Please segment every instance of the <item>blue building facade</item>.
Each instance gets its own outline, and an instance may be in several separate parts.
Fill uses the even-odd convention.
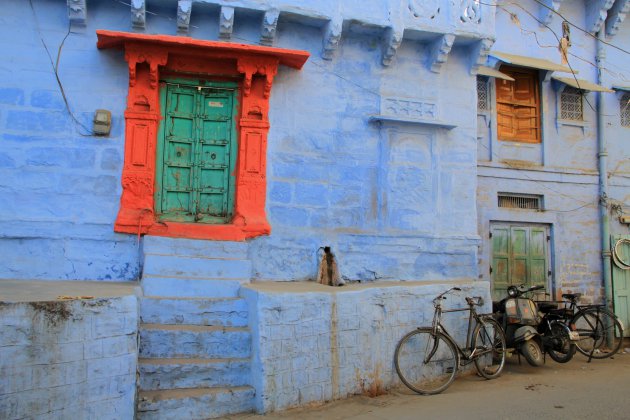
[[[628,190],[628,52],[621,47],[629,31],[623,23],[630,1],[532,1],[510,6],[474,1],[209,1],[8,0],[0,29],[4,58],[0,71],[0,185],[5,200],[0,207],[0,248],[5,256],[0,279],[121,281],[138,286],[138,336],[137,361],[122,369],[138,369],[137,417],[210,417],[251,410],[264,412],[368,392],[382,392],[399,384],[392,361],[395,344],[407,330],[431,321],[431,298],[456,284],[468,295],[498,296],[507,283],[543,283],[551,294],[578,290],[597,302],[607,295],[621,315],[629,313],[621,287],[626,271],[615,269],[604,243],[627,237]],[[332,288],[315,283],[324,248],[330,246],[346,288]],[[25,386],[1,397],[15,402],[9,417],[23,414]],[[599,146],[603,140],[608,154],[602,178]],[[117,401],[121,413],[130,413],[127,398]],[[94,132],[108,123],[108,111],[112,122],[106,135]],[[557,48],[564,40],[568,64]]]

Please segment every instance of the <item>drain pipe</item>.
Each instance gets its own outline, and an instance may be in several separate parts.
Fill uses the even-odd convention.
[[[607,308],[612,311],[613,301],[612,292],[611,269],[610,226],[608,207],[608,191],[607,154],[604,114],[604,92],[597,92],[597,128],[598,150],[599,188],[599,206],[601,241],[601,248],[602,268],[604,292],[604,302]],[[597,54],[596,59],[598,75],[598,84],[603,85],[603,62],[605,58],[604,42],[604,27],[597,34]]]

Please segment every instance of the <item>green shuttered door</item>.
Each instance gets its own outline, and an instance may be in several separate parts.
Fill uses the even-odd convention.
[[[506,296],[507,286],[524,284],[528,286],[535,285],[542,285],[547,287],[548,258],[547,239],[548,234],[546,228],[542,226],[521,226],[502,224],[496,224],[491,226],[492,260],[491,264],[492,272],[493,299],[500,299]]]
[[[164,118],[161,125],[158,144],[157,165],[156,209],[162,220],[209,223],[225,223],[229,221],[233,212],[234,180],[233,176],[236,152],[236,142],[234,118],[236,106],[235,93],[235,85],[227,83],[197,86],[174,83],[162,87],[161,96],[162,114]]]

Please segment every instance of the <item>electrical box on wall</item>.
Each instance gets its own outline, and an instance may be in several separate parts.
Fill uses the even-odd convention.
[[[630,224],[630,214],[622,214],[619,218],[620,223],[626,224]]]
[[[93,126],[93,130],[96,135],[100,135],[105,136],[109,135],[111,128],[111,112],[107,110],[97,109],[94,115]]]

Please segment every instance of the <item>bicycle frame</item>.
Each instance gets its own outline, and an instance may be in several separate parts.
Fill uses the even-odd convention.
[[[462,363],[461,358],[468,363],[471,362],[476,358],[484,354],[491,353],[491,349],[478,352],[477,348],[471,350],[472,343],[473,319],[478,323],[482,323],[484,317],[492,314],[478,314],[475,309],[473,304],[469,303],[468,308],[462,308],[443,310],[440,301],[434,303],[435,309],[432,324],[432,333],[442,332],[454,345],[457,350],[460,357],[460,363],[461,367],[467,363]],[[463,312],[468,311],[469,313],[465,347],[460,347],[456,340],[450,334],[441,321],[442,313]],[[431,359],[437,350],[437,340],[432,349],[425,358],[425,364]]]

